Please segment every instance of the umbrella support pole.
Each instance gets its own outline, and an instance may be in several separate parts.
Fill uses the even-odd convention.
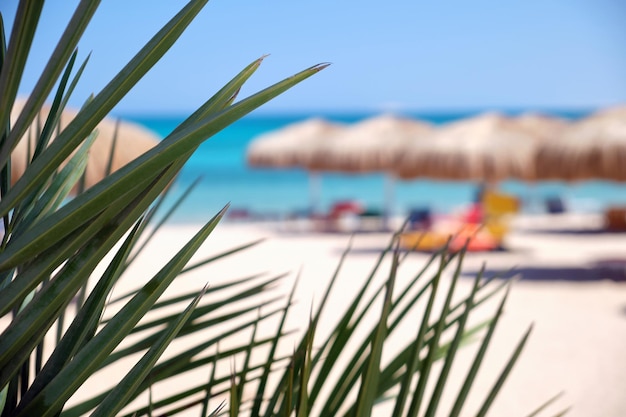
[[[310,201],[310,210],[311,214],[317,214],[320,208],[321,192],[321,177],[320,173],[316,172],[311,172],[309,175]]]
[[[542,207],[543,202],[539,190],[535,181],[531,181],[528,183],[529,193],[529,204],[528,211],[532,214],[538,214],[542,212],[543,206]]]
[[[393,204],[395,193],[395,178],[391,175],[386,174],[384,177],[385,184],[384,187],[385,201],[385,205],[383,215],[383,227],[386,231],[390,229],[391,221],[391,217],[393,216],[394,204]]]

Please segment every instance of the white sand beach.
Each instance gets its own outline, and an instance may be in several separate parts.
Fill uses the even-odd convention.
[[[460,280],[459,292],[469,291],[472,284],[472,275],[485,261],[488,270],[505,270],[516,267],[539,279],[522,279],[514,284],[507,303],[505,314],[500,323],[475,387],[471,392],[464,415],[473,415],[523,334],[533,324],[531,336],[518,362],[492,408],[490,416],[525,416],[562,390],[563,394],[543,415],[553,415],[571,405],[569,417],[623,417],[626,411],[626,283],[605,279],[573,281],[576,274],[583,274],[598,261],[610,261],[603,271],[612,276],[626,276],[626,234],[584,233],[583,229],[597,226],[598,219],[588,216],[518,217],[514,230],[506,239],[506,251],[467,254],[463,269],[469,274]],[[297,304],[292,311],[290,327],[304,328],[308,320],[311,302],[318,302],[350,238],[343,234],[283,233],[275,225],[255,223],[225,223],[219,225],[199,252],[198,259],[262,238],[267,239],[257,246],[196,271],[174,284],[173,292],[182,292],[201,287],[207,282],[213,285],[260,272],[290,272],[275,292],[287,294],[300,269],[301,277],[296,293]],[[367,275],[379,252],[388,242],[389,234],[359,234],[354,237],[352,250],[347,259],[323,317],[319,333],[323,334],[345,308],[347,301]],[[147,279],[192,236],[199,226],[184,225],[164,227],[133,267],[131,275],[139,280]],[[451,376],[450,389],[445,391],[440,415],[447,415],[446,400],[455,395],[478,346],[475,342],[460,352]],[[410,253],[403,264],[398,277],[399,283],[414,275],[430,256],[423,253]],[[397,343],[408,341],[415,333],[417,319],[406,324],[407,337]],[[480,309],[477,316],[490,317],[498,300]],[[387,412],[383,403],[377,415],[385,416]],[[287,342],[283,347],[287,353],[294,347]],[[561,278],[557,280],[546,279],[546,275]],[[138,282],[122,284],[136,287]]]

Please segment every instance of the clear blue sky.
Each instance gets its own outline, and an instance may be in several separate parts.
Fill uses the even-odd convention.
[[[211,0],[178,42],[115,110],[119,114],[189,112],[199,105],[245,65],[260,56],[270,54],[243,94],[248,94],[316,63],[332,62],[332,66],[265,106],[264,112],[337,111],[399,109],[407,111],[490,108],[592,108],[626,101],[626,3],[622,0],[427,0],[352,1],[338,0]],[[185,2],[176,0],[103,0],[79,48],[81,58],[91,51],[91,60],[73,101],[76,106],[91,92],[97,92]],[[27,94],[71,14],[76,0],[49,0],[44,9],[42,20],[20,93]],[[9,31],[18,0],[2,0],[0,8]]]

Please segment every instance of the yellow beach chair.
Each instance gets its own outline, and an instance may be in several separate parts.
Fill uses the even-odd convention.
[[[400,235],[400,247],[406,250],[424,251],[429,252],[438,250],[445,245],[450,235],[441,232],[429,230],[420,230],[416,231],[411,231]]]
[[[515,214],[519,212],[520,208],[520,202],[518,198],[514,196],[496,192],[494,191],[486,191],[484,194],[481,202],[486,216],[498,216]]]
[[[511,218],[520,211],[520,202],[517,197],[494,191],[486,191],[483,196],[482,202],[484,213],[484,228],[500,243],[509,231]]]

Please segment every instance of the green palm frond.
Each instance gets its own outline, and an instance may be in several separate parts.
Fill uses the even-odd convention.
[[[227,207],[215,215],[152,276],[133,277],[133,264],[193,189],[195,182],[161,215],[173,181],[195,150],[218,132],[329,65],[314,65],[241,100],[238,94],[265,58],[254,59],[153,148],[113,173],[110,158],[105,178],[84,190],[89,148],[99,138],[96,127],[173,45],[208,1],[191,0],[156,33],[100,92],[83,99],[84,104],[72,122],[61,128],[60,118],[88,66],[89,56],[80,59],[78,44],[100,1],[81,0],[15,121],[9,120],[45,1],[20,0],[8,43],[3,18],[0,14],[0,214],[3,226],[0,247],[0,413],[1,417],[50,416],[175,415],[195,408],[204,416],[372,416],[380,404],[392,402],[393,416],[437,415],[459,348],[480,340],[479,349],[453,403],[451,415],[460,415],[500,318],[506,294],[493,318],[475,322],[473,313],[509,288],[507,283],[476,276],[471,292],[459,295],[456,286],[460,279],[464,252],[450,255],[444,247],[407,279],[398,279],[409,255],[399,253],[396,233],[350,301],[346,300],[345,311],[328,324],[322,318],[351,250],[347,247],[305,330],[285,327],[295,302],[295,284],[289,295],[280,294],[278,285],[287,275],[262,273],[211,283],[178,295],[166,292],[174,282],[260,243],[250,242],[198,260],[194,256],[222,218]],[[98,372],[116,367],[129,358],[135,363],[117,383],[78,401],[74,394]],[[478,415],[485,415],[517,360],[530,332],[525,334],[486,397]],[[11,163],[19,141],[27,141],[26,169],[19,178],[11,178]],[[392,356],[386,354],[392,340],[409,321],[416,330]],[[171,380],[201,371],[203,378],[180,390]],[[119,294],[113,290],[118,283],[131,279],[140,284]],[[184,343],[184,348],[163,357],[168,347]],[[296,346],[284,347],[285,336],[296,337]],[[156,384],[167,385],[167,392],[156,395]],[[109,158],[120,144],[114,134]],[[320,325],[332,331],[320,340]],[[444,281],[450,284],[445,295],[439,289]],[[391,268],[385,273],[382,266],[391,258]],[[230,337],[238,341],[223,346]],[[434,363],[443,363],[437,374]],[[49,97],[52,105],[42,111]],[[269,334],[260,330],[273,325]],[[444,301],[438,312],[437,301]]]
[[[1,208],[4,225],[0,255],[0,315],[7,324],[0,329],[0,380],[3,416],[34,415],[57,415],[79,386],[102,366],[110,366],[132,354],[148,350],[117,389],[88,403],[86,410],[105,415],[114,415],[141,392],[149,389],[148,380],[161,380],[171,375],[204,366],[207,359],[182,355],[159,362],[160,355],[173,340],[191,333],[230,323],[224,331],[194,347],[199,352],[217,344],[222,336],[256,326],[258,322],[284,310],[270,307],[278,298],[260,298],[280,276],[259,281],[257,276],[236,280],[229,284],[235,291],[219,299],[220,285],[206,291],[213,298],[207,303],[200,303],[197,292],[180,297],[158,300],[167,287],[186,270],[208,266],[217,259],[245,249],[249,244],[188,265],[190,259],[224,214],[224,210],[207,223],[185,248],[143,287],[117,302],[122,305],[112,317],[106,314],[112,287],[128,273],[128,267],[171,213],[150,230],[147,226],[167,189],[193,151],[206,139],[267,101],[324,68],[317,65],[236,103],[239,90],[260,65],[263,59],[254,60],[168,136],[157,147],[73,198],[67,196],[80,182],[90,144],[96,139],[95,126],[166,52],[204,6],[207,0],[192,0],[157,33],[100,93],[88,98],[76,117],[64,129],[59,128],[60,116],[87,66],[87,59],[76,69],[77,45],[99,2],[83,0],[78,6],[16,120],[9,122],[10,115],[44,2],[20,1],[9,41],[5,41],[3,20],[0,26],[0,122]],[[29,140],[29,158],[25,172],[17,180],[10,177],[10,157],[19,140]],[[191,302],[186,310],[150,320],[161,308]],[[102,276],[93,276],[94,268],[120,243]],[[128,334],[150,332],[132,345],[120,346]],[[41,107],[56,86],[50,110],[42,116]],[[269,307],[254,320],[240,320],[263,306]],[[273,337],[246,345],[246,349],[276,341]],[[48,333],[55,334],[53,347],[46,342]],[[34,373],[26,372],[32,359],[36,364]],[[239,303],[242,307],[226,312],[225,307]],[[88,282],[95,279],[95,286],[89,290]],[[244,347],[230,349],[231,356]],[[40,128],[28,130],[34,122]],[[67,164],[63,162],[78,149]]]

